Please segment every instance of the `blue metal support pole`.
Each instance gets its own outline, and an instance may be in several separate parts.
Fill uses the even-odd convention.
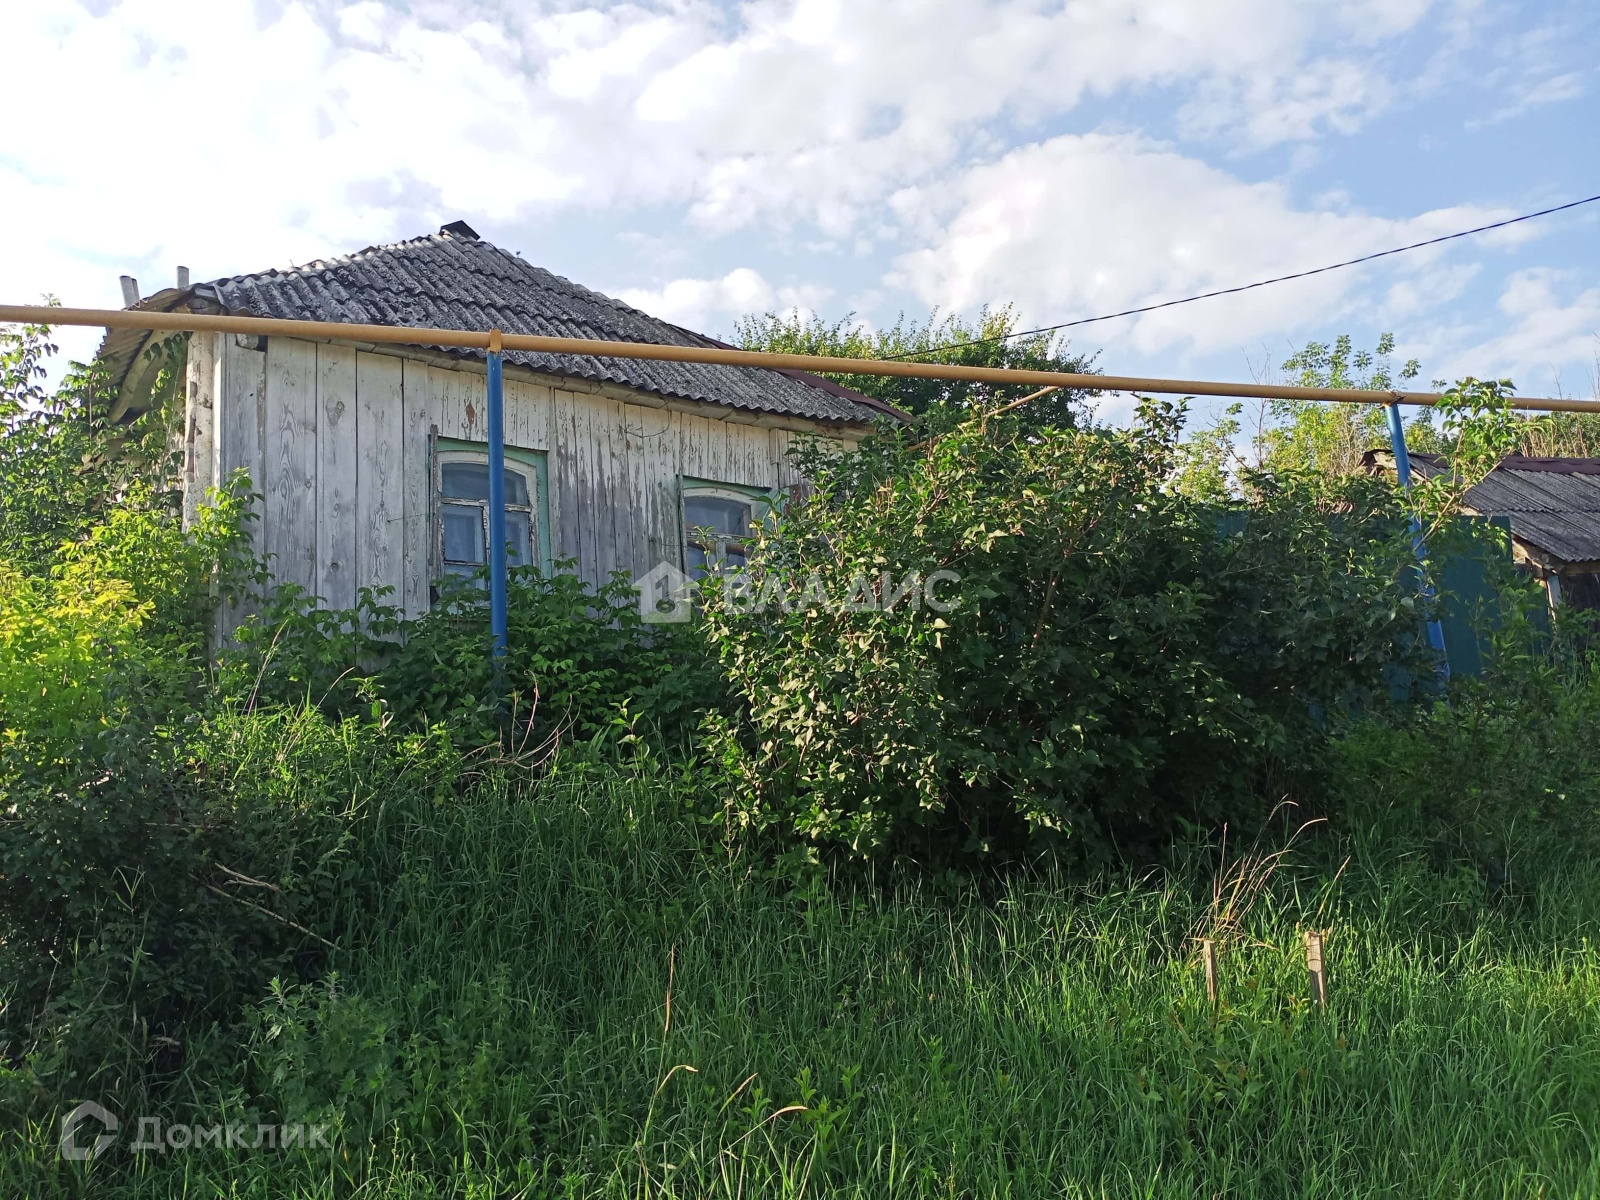
[[[487,432],[489,449],[488,516],[490,587],[490,616],[494,645],[493,654],[498,659],[507,652],[507,541],[505,515],[504,417],[502,359],[499,330],[491,333],[491,346],[487,361]]]
[[[1386,406],[1398,480],[1404,490],[1409,491],[1412,483],[1410,463],[1403,425],[1398,405],[1392,403]],[[1421,591],[1425,599],[1432,599],[1433,592],[1426,573],[1427,549],[1418,520],[1414,515],[1411,520],[1414,548],[1418,561],[1418,568]],[[1429,620],[1426,625],[1430,644],[1439,657],[1439,670],[1441,679],[1447,681],[1450,675],[1450,668],[1441,625],[1438,620]]]

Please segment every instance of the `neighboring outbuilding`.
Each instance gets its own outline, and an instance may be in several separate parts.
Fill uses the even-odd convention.
[[[1504,518],[1509,522],[1515,561],[1535,573],[1545,585],[1553,605],[1566,603],[1575,607],[1600,608],[1600,458],[1542,458],[1517,455],[1504,458],[1488,476],[1468,491],[1465,498],[1469,513]],[[1438,455],[1411,454],[1412,470],[1427,477],[1445,469]],[[1395,459],[1389,450],[1372,450],[1363,457],[1365,467],[1392,473]]]
[[[470,573],[483,561],[487,540],[486,354],[482,351],[197,333],[188,342],[184,452],[185,512],[192,515],[208,489],[243,467],[263,499],[255,534],[279,581],[297,584],[332,608],[352,606],[359,588],[387,588],[410,617],[427,610],[444,575]],[[513,564],[573,561],[581,578],[598,585],[620,569],[634,579],[665,563],[686,571],[719,554],[736,554],[754,509],[797,481],[787,456],[793,440],[817,436],[848,448],[879,420],[904,416],[887,405],[804,372],[506,351],[504,356],[508,523]],[[697,346],[721,344],[572,283],[479,238],[464,222],[429,235],[325,261],[191,285],[180,269],[179,286],[139,300],[133,280],[123,284],[138,309],[475,330]],[[171,335],[113,329],[98,352],[118,388],[113,417],[124,419],[149,400],[150,339]]]

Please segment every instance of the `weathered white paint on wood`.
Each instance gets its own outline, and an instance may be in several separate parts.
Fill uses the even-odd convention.
[[[777,485],[780,489],[786,489],[795,482],[796,476],[792,463],[788,461],[790,431],[774,428],[769,431],[770,441],[770,455],[776,471]]]
[[[709,480],[723,480],[726,434],[719,423],[714,423],[702,416],[684,413],[680,415],[679,468],[682,475]]]
[[[726,422],[728,452],[726,481],[764,489],[776,488],[779,479],[777,465],[773,458],[771,431],[759,426]]]
[[[252,492],[263,493],[266,477],[264,455],[266,376],[266,355],[264,351],[241,348],[232,336],[220,333],[221,385],[218,392],[217,435],[220,462],[219,479],[225,483],[236,470],[248,471]],[[261,516],[259,500],[256,507],[257,516]]]
[[[295,583],[315,595],[317,587],[316,406],[316,345],[288,338],[270,338],[267,351],[266,428],[264,442],[265,469],[262,550],[271,557],[270,567],[279,583]]]
[[[418,617],[428,610],[432,569],[432,465],[429,455],[431,429],[439,425],[440,416],[429,373],[434,369],[414,360],[403,360],[402,365],[403,395],[402,502],[402,601],[408,617]]]
[[[676,469],[678,429],[675,412],[627,404],[624,413],[629,474],[629,494],[633,517],[630,571],[635,578],[663,561],[682,567],[678,532],[677,473]]]
[[[597,514],[597,550],[594,582],[601,584],[607,583],[615,570],[627,571],[632,578],[635,515],[630,484],[625,425],[625,403],[610,397],[595,396],[591,398],[591,431],[595,468],[593,483],[593,501]]]
[[[562,526],[562,494],[555,484],[555,408],[560,392],[551,388],[538,417],[541,427],[536,435],[544,446],[544,465],[546,469],[546,499],[550,505],[548,538],[540,548],[547,558],[562,558],[558,541],[558,531]]]
[[[442,437],[482,444],[485,439],[485,377],[395,355],[272,338],[264,355],[223,338],[218,343],[214,479],[243,466],[265,497],[258,548],[272,555],[278,580],[300,584],[332,605],[349,606],[358,587],[395,587],[392,599],[414,617],[427,610],[434,563],[432,429]],[[547,453],[550,555],[575,560],[580,578],[599,586],[618,568],[636,577],[663,561],[681,564],[680,479],[684,477],[765,489],[790,486],[799,480],[786,455],[806,434],[725,420],[715,409],[692,413],[600,394],[514,379],[506,381],[507,445]]]
[[[553,397],[549,466],[554,556],[558,559],[579,559],[584,551],[580,530],[589,515],[582,512],[579,491],[581,469],[579,458],[578,414],[582,412],[585,441],[587,434],[587,412],[578,396],[571,392],[556,389]]]
[[[405,424],[401,359],[390,356],[363,353],[356,356],[355,390],[357,427],[358,483],[355,521],[357,586],[374,589],[391,588],[391,593],[380,603],[404,604],[405,491],[402,437]]]
[[[262,450],[265,419],[266,353],[240,347],[232,335],[216,334],[214,352],[218,360],[214,444],[217,461],[216,479],[225,485],[237,470],[248,472],[255,523],[253,527],[260,550],[260,520],[263,514],[261,498],[265,473]],[[249,608],[225,598],[215,617],[213,631],[214,645],[228,638],[250,612]]]
[[[429,376],[440,399],[442,417],[440,428],[442,436],[472,441],[485,441],[487,436],[485,415],[486,401],[486,377],[450,370],[436,370]]]
[[[407,364],[406,385],[409,390],[418,390],[417,400],[431,411],[440,436],[454,438],[464,437],[465,422],[462,412],[463,391],[457,386],[457,372],[435,366],[423,366],[413,373]]]
[[[316,347],[316,537],[317,573],[314,591],[329,608],[344,609],[354,606],[357,586],[356,523],[356,495],[359,483],[356,351],[347,347],[323,344]]]
[[[523,381],[507,380],[505,384],[507,419],[506,435],[508,444],[531,450],[542,451],[548,449],[549,411],[552,401],[550,387]]]
[[[188,345],[185,379],[185,406],[183,470],[184,488],[183,521],[185,527],[191,525],[205,500],[207,489],[216,486],[214,443],[215,405],[217,390],[217,335],[194,333]]]
[[[601,550],[610,537],[610,516],[600,494],[602,486],[604,416],[594,396],[579,396],[574,412],[575,445],[574,458],[576,464],[575,483],[580,515],[578,534],[578,575],[588,583],[595,584],[605,577],[600,568]]]

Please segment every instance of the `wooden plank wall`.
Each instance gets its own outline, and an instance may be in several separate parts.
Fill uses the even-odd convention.
[[[316,470],[313,483],[316,497],[316,590],[328,607],[338,609],[353,607],[356,597],[357,486],[366,491],[369,484],[357,474],[366,461],[358,460],[356,351],[347,347],[316,345]]]
[[[432,569],[432,438],[485,441],[485,376],[406,358],[282,338],[270,338],[265,351],[242,348],[232,336],[216,335],[216,478],[244,467],[259,494],[258,548],[273,556],[274,574],[339,608],[355,603],[357,588],[393,588],[388,600],[416,616],[427,609]],[[506,381],[507,446],[547,453],[552,558],[577,560],[578,574],[596,586],[618,570],[635,578],[661,561],[681,563],[680,477],[767,489],[796,483],[785,457],[797,434],[510,379]],[[237,624],[238,613],[221,618],[223,634]]]
[[[232,335],[214,334],[211,355],[216,363],[214,407],[215,425],[214,445],[215,465],[214,485],[225,484],[238,469],[247,472],[253,492],[262,492],[265,477],[266,353],[242,348]],[[232,604],[224,604],[217,614],[215,631],[218,641],[227,638],[243,619],[244,611]],[[260,538],[261,503],[255,505],[257,518],[256,533]]]
[[[296,340],[272,338],[266,351],[267,391],[265,474],[257,489],[264,495],[260,545],[280,583],[292,583],[320,596],[317,547],[318,499],[316,492],[318,453],[316,345]]]

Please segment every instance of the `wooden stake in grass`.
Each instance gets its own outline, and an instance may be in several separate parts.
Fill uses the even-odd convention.
[[[1208,1004],[1215,1009],[1218,1003],[1218,987],[1216,945],[1214,939],[1201,939],[1201,950]]]
[[[1312,1002],[1319,1008],[1325,1008],[1327,1004],[1327,978],[1324,963],[1324,941],[1322,933],[1308,930],[1304,934],[1308,972]]]

